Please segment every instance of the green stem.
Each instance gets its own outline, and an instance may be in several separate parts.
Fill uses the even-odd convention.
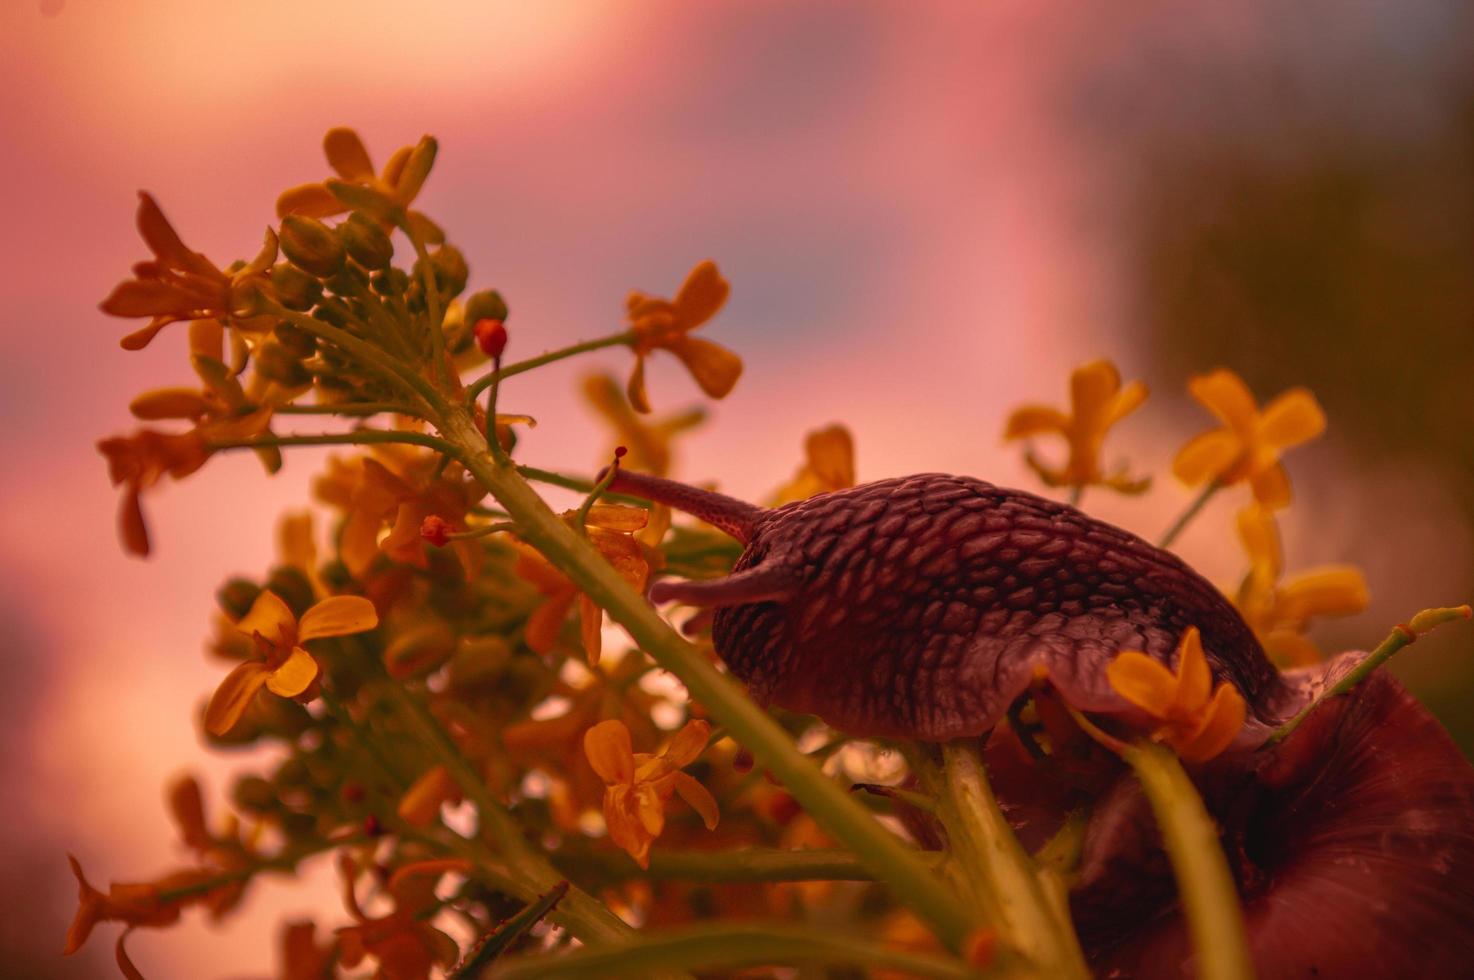
[[[515,465],[516,472],[528,480],[555,486],[585,494],[591,493],[595,483],[587,479],[522,465]],[[649,508],[650,502],[643,499],[621,494],[604,493],[602,498],[608,501],[623,503]]]
[[[1416,641],[1421,635],[1445,623],[1470,618],[1471,610],[1468,605],[1422,610],[1408,625],[1398,625],[1366,658],[1334,685],[1311,702],[1292,718],[1274,731],[1267,740],[1266,745],[1277,744],[1286,738],[1325,701],[1346,693],[1356,687],[1397,652]]]
[[[426,298],[434,376],[438,379],[444,378],[448,369],[445,353],[445,343],[437,280],[433,264],[423,241],[414,232],[405,212],[401,209],[398,216],[399,226],[411,243],[419,259]]]
[[[1193,500],[1161,538],[1157,544],[1159,548],[1165,549],[1169,547],[1210,500],[1224,485],[1215,479],[1206,484],[1201,492]]]
[[[947,945],[960,950],[979,922],[916,852],[873,818],[863,806],[794,747],[789,735],[733,682],[659,616],[653,608],[620,577],[616,570],[552,511],[513,467],[499,464],[485,451],[471,414],[462,406],[446,418],[442,433],[463,451],[462,463],[522,527],[521,536],[568,576],[581,591],[611,615],[658,664],[678,677],[697,701],[786,786],[818,823],[860,858],[871,872],[929,923]]]
[[[582,353],[633,342],[636,336],[632,330],[594,340],[579,343],[505,366],[487,373],[469,384],[466,390],[467,403],[474,400],[482,390],[494,382]]]
[[[672,879],[708,883],[790,882],[797,881],[873,881],[874,877],[855,854],[838,849],[792,850],[753,847],[734,851],[671,851],[658,848],[651,851],[649,869],[642,870],[631,858],[621,853],[604,852],[555,856],[556,862],[570,869],[591,869],[604,880],[622,880],[632,878]],[[934,866],[939,866],[941,854],[924,852],[922,857]]]
[[[1017,840],[989,785],[975,739],[943,744],[941,774],[929,765],[924,771],[940,798],[939,814],[946,829],[955,871],[971,885],[1001,941],[1046,977],[1088,978],[1090,974],[1066,911],[1059,907],[1042,880],[1039,868]]]
[[[274,414],[287,415],[370,416],[380,414],[396,414],[414,417],[421,417],[416,410],[400,403],[388,402],[361,402],[338,405],[281,405],[274,408]]]
[[[444,440],[422,433],[367,429],[360,429],[341,433],[314,434],[308,435],[265,435],[225,440],[214,439],[206,441],[208,448],[215,450],[238,448],[341,445],[392,444],[414,445],[430,448],[447,455],[454,455],[457,448]]]
[[[528,845],[521,827],[508,811],[491,796],[481,775],[454,743],[424,705],[397,682],[386,680],[380,685],[383,691],[422,744],[427,745],[477,809],[480,824],[478,828],[481,838],[504,858],[512,871],[518,897],[526,901],[534,901],[564,880],[545,856]],[[622,941],[634,934],[631,928],[597,899],[577,887],[571,887],[554,918],[568,926],[577,937],[587,942]]]
[[[647,977],[657,970],[676,968],[726,973],[746,967],[806,964],[821,965],[842,964],[897,971],[908,977],[971,980],[987,975],[955,959],[929,954],[907,952],[855,936],[837,935],[814,926],[799,926],[782,923],[715,923],[645,935],[620,946],[590,947],[560,956],[537,955],[502,961],[487,975],[505,980],[550,977],[570,978]]]
[[[1245,980],[1254,976],[1245,936],[1238,893],[1220,843],[1218,830],[1174,752],[1156,743],[1142,742],[1125,746],[1121,756],[1136,773],[1155,816],[1177,880],[1179,894],[1193,944],[1197,976],[1202,980]]]
[[[212,891],[218,888],[248,880],[262,872],[292,872],[302,860],[327,851],[343,847],[351,847],[365,842],[370,839],[360,834],[336,839],[326,839],[267,861],[222,873],[208,879],[160,892],[157,897],[158,903],[165,905]]]

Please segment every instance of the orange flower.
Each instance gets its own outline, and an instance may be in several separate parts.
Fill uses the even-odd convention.
[[[579,603],[582,642],[590,665],[596,664],[601,654],[602,609],[532,547],[521,545],[518,553],[517,574],[535,586],[547,599],[529,617],[525,631],[526,644],[541,655],[551,652],[557,644],[563,621],[576,599]],[[649,574],[649,563],[635,533],[646,527],[649,517],[643,509],[628,506],[595,504],[588,512],[585,529],[589,541],[633,589],[643,593]],[[571,510],[563,515],[566,520],[576,515]]]
[[[807,434],[805,441],[805,463],[798,469],[791,481],[779,490],[772,501],[773,506],[806,499],[820,493],[831,492],[855,486],[854,442],[851,434],[844,426],[836,424]]]
[[[354,968],[369,956],[377,960],[376,980],[428,980],[435,965],[446,967],[453,966],[461,953],[454,939],[431,924],[429,918],[437,903],[435,887],[440,875],[449,872],[467,873],[472,867],[468,861],[452,859],[421,861],[400,866],[390,877],[386,888],[394,903],[394,912],[374,919],[365,915],[356,899],[354,884],[356,865],[346,853],[339,864],[345,879],[344,905],[359,924],[337,929],[340,964]]]
[[[275,234],[268,229],[263,247],[254,259],[232,274],[222,271],[201,254],[187,248],[150,195],[141,191],[137,222],[140,234],[156,258],[135,265],[135,278],[119,284],[100,305],[103,312],[120,317],[151,317],[149,325],[123,338],[121,345],[130,351],[145,348],[163,327],[175,321],[214,318],[257,332],[270,328],[270,319],[254,315],[256,290],[270,287],[266,274],[276,260],[277,242]]]
[[[327,162],[342,180],[299,185],[279,195],[276,208],[279,219],[293,214],[316,219],[345,213],[350,208],[330,188],[345,182],[351,188],[359,188],[366,192],[363,207],[372,211],[403,209],[417,236],[425,243],[438,244],[444,241],[444,232],[422,213],[408,210],[427,178],[437,150],[435,139],[426,136],[414,147],[404,146],[394,152],[381,172],[375,174],[371,159],[358,134],[352,128],[336,127],[325,133],[323,146]]]
[[[1209,430],[1189,441],[1179,452],[1173,463],[1174,474],[1188,487],[1214,481],[1226,486],[1247,480],[1258,503],[1275,510],[1287,506],[1292,498],[1287,474],[1279,460],[1283,451],[1319,436],[1325,430],[1326,418],[1314,395],[1305,388],[1293,388],[1281,394],[1260,412],[1244,381],[1228,369],[1219,369],[1193,378],[1188,385],[1191,395],[1224,423],[1220,428]]]
[[[593,769],[608,784],[602,806],[611,841],[629,853],[643,868],[648,868],[650,846],[664,829],[666,805],[673,794],[678,794],[701,816],[708,829],[714,829],[718,820],[718,805],[708,790],[690,775],[679,771],[702,755],[710,735],[710,724],[699,720],[689,721],[664,750],[655,754],[633,753],[629,729],[620,720],[607,720],[589,729],[584,736],[584,750]]]
[[[281,980],[331,980],[338,976],[336,967],[337,951],[333,942],[320,947],[316,940],[316,924],[309,920],[287,922],[282,933],[281,957],[282,965]]]
[[[406,461],[398,474],[374,458],[364,458],[353,489],[339,546],[342,560],[354,577],[362,580],[381,551],[394,560],[421,568],[429,565],[421,528],[427,516],[438,516],[457,532],[467,529],[466,516],[471,506],[486,493],[478,484],[461,478],[459,465],[448,467],[442,475],[435,476],[436,457],[419,453]],[[484,558],[484,543],[477,540],[459,540],[451,543],[463,566],[468,581],[476,578]],[[340,492],[341,488],[319,484],[319,492]],[[390,533],[381,540],[379,534],[386,523],[391,525]]]
[[[98,441],[97,448],[108,459],[110,479],[114,486],[127,485],[119,515],[120,534],[126,549],[135,555],[146,556],[150,549],[149,537],[140,502],[141,492],[154,486],[166,475],[180,479],[196,471],[208,460],[210,453],[202,434],[197,430],[179,434],[170,434],[142,428],[130,437],[114,437]]]
[[[1204,762],[1218,755],[1231,744],[1244,722],[1245,704],[1241,695],[1231,684],[1223,683],[1211,691],[1212,678],[1196,627],[1190,627],[1183,635],[1178,651],[1178,666],[1175,674],[1157,660],[1137,651],[1122,652],[1107,666],[1107,679],[1118,694],[1160,723],[1152,736],[1172,746],[1183,759],[1190,762]]]
[[[169,787],[167,804],[184,844],[197,854],[202,863],[201,873],[213,875],[249,868],[259,858],[251,841],[242,835],[238,820],[231,814],[227,819],[222,832],[218,835],[211,832],[206,819],[202,794],[196,780],[187,776],[177,780]],[[212,919],[218,919],[237,906],[244,895],[249,878],[244,878],[210,890],[195,899],[208,907]]]
[[[378,616],[370,600],[357,596],[335,596],[322,600],[306,611],[299,623],[285,602],[269,589],[259,594],[248,614],[235,624],[238,631],[253,638],[260,658],[241,663],[224,678],[204,712],[206,729],[220,737],[234,727],[262,686],[283,697],[310,699],[320,672],[319,665],[301,644],[316,639],[348,635],[376,628]]]
[[[460,787],[444,766],[435,766],[425,772],[406,792],[399,802],[397,809],[398,816],[408,824],[418,827],[428,826],[438,817],[442,804],[449,802],[459,802],[462,798]]]
[[[709,259],[697,265],[688,276],[674,300],[666,300],[635,291],[628,296],[626,306],[635,340],[632,345],[636,358],[636,365],[627,385],[628,400],[637,412],[650,412],[644,380],[644,359],[656,349],[668,350],[679,358],[705,393],[712,398],[722,398],[731,391],[742,371],[742,361],[736,354],[716,344],[688,336],[714,315],[726,301],[730,287]]]
[[[669,475],[672,459],[671,442],[673,437],[702,423],[706,417],[705,410],[697,408],[647,424],[632,409],[629,402],[615,380],[607,375],[592,375],[584,378],[583,387],[585,398],[613,429],[616,443],[628,449],[621,464],[636,471],[661,476]]]
[[[167,892],[196,885],[213,876],[210,871],[188,871],[175,873],[151,883],[111,883],[107,893],[102,893],[88,882],[75,856],[68,855],[70,866],[79,886],[79,907],[67,933],[64,955],[71,955],[81,948],[99,921],[118,921],[126,923],[130,928],[139,926],[160,927],[172,925],[177,921],[184,906],[192,900],[198,901],[202,895],[167,901],[163,898]],[[123,941],[119,939],[119,957],[126,958],[121,951]]]
[[[1009,441],[1053,432],[1064,438],[1068,446],[1068,459],[1062,467],[1052,468],[1045,465],[1029,450],[1025,460],[1047,485],[1077,487],[1103,485],[1123,493],[1134,494],[1144,491],[1150,483],[1150,478],[1130,479],[1122,468],[1110,474],[1104,473],[1100,460],[1103,441],[1110,428],[1141,405],[1147,398],[1148,390],[1144,383],[1135,380],[1123,388],[1118,370],[1109,360],[1096,360],[1076,368],[1071,377],[1071,413],[1067,414],[1046,406],[1026,405],[1014,411],[1008,421],[1004,437]]]
[[[1282,554],[1279,534],[1273,512],[1258,503],[1241,510],[1237,519],[1239,535],[1252,564],[1235,598],[1235,605],[1259,638],[1270,658],[1285,666],[1309,666],[1323,659],[1317,646],[1304,635],[1313,617],[1346,616],[1362,612],[1369,603],[1369,593],[1361,570],[1349,565],[1327,565],[1310,569],[1282,580]]]

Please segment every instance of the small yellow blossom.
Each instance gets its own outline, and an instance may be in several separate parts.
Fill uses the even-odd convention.
[[[423,242],[437,244],[444,241],[444,232],[422,213],[407,210],[424,184],[436,151],[435,140],[424,137],[415,147],[403,146],[394,152],[382,170],[376,175],[370,157],[359,135],[352,128],[338,127],[329,130],[324,137],[323,147],[327,161],[343,182],[365,189],[391,207],[406,209],[407,219]],[[279,196],[276,207],[278,218],[296,215],[312,218],[323,218],[347,212],[349,207],[333,193],[327,182],[300,185],[284,192]]]
[[[1063,437],[1068,447],[1068,458],[1062,467],[1047,467],[1030,450],[1026,455],[1026,462],[1048,486],[1081,488],[1092,485],[1102,485],[1126,494],[1140,494],[1150,485],[1150,478],[1133,479],[1127,476],[1123,467],[1108,475],[1103,471],[1100,459],[1104,438],[1111,427],[1141,406],[1148,396],[1148,389],[1142,381],[1134,381],[1122,388],[1119,371],[1112,362],[1103,359],[1090,362],[1075,369],[1071,377],[1071,412],[1067,414],[1048,406],[1026,405],[1014,410],[1008,421],[1004,436],[1006,440],[1025,439],[1052,433]]]
[[[689,721],[664,750],[655,754],[633,753],[629,729],[620,720],[607,720],[589,729],[584,735],[584,748],[591,766],[607,785],[602,808],[611,840],[627,852],[644,868],[648,868],[650,846],[664,829],[666,805],[673,794],[678,794],[700,815],[708,829],[714,829],[718,820],[717,803],[709,791],[694,778],[680,770],[701,756],[710,735],[710,724],[700,720]]]
[[[583,380],[583,392],[586,399],[611,427],[617,444],[628,450],[621,464],[635,471],[660,476],[669,476],[672,459],[671,442],[676,435],[694,428],[705,420],[707,414],[700,407],[647,424],[633,409],[615,379],[607,375],[590,375]]]
[[[519,548],[517,573],[543,593],[546,599],[530,616],[525,629],[525,642],[535,652],[546,654],[556,646],[563,622],[576,598],[579,603],[582,642],[590,665],[597,664],[601,654],[602,610],[591,598],[581,593],[571,581],[534,549],[524,545]],[[585,529],[589,541],[633,589],[643,593],[649,574],[649,564],[641,545],[634,535],[647,526],[648,512],[637,507],[595,504],[588,512]],[[573,518],[575,511],[563,514],[565,519]]]
[[[1250,567],[1234,600],[1237,607],[1260,640],[1270,658],[1283,666],[1306,666],[1321,662],[1321,652],[1304,634],[1313,618],[1327,616],[1351,616],[1366,609],[1370,596],[1361,570],[1349,565],[1328,565],[1310,569],[1282,580],[1282,551],[1277,525],[1272,511],[1260,504],[1252,504],[1239,512],[1237,520],[1239,537],[1249,557]]]
[[[792,479],[777,492],[772,501],[773,506],[806,499],[817,494],[845,489],[855,485],[855,455],[853,437],[845,426],[836,424],[807,434],[805,441],[805,460]]]
[[[635,291],[626,298],[627,313],[635,339],[632,344],[637,363],[627,385],[628,400],[638,413],[650,412],[644,378],[645,358],[658,348],[668,350],[681,360],[707,396],[720,399],[732,390],[742,371],[742,361],[736,354],[717,344],[688,335],[715,315],[728,298],[730,286],[710,260],[696,265],[673,300],[666,300]]]
[[[364,458],[356,474],[357,480],[349,494],[349,506],[339,545],[341,558],[354,577],[362,580],[381,551],[393,560],[421,568],[428,567],[426,544],[420,530],[427,516],[438,516],[454,531],[466,531],[468,510],[486,493],[480,485],[464,478],[458,464],[446,468],[438,477],[435,473],[437,461],[433,455],[419,454],[401,461],[399,473],[373,458]],[[485,556],[483,541],[458,539],[450,544],[459,558],[468,581],[475,580]],[[334,481],[318,485],[319,494],[342,494],[342,485]],[[392,528],[381,540],[380,534],[386,523]],[[344,477],[353,478],[346,470],[338,471]]]
[[[1212,677],[1196,627],[1190,627],[1183,635],[1178,651],[1178,666],[1175,673],[1156,659],[1137,651],[1122,652],[1107,666],[1107,678],[1112,688],[1126,700],[1160,723],[1152,736],[1172,746],[1183,759],[1190,762],[1206,762],[1229,747],[1245,720],[1245,702],[1233,684],[1223,683],[1212,691]]]
[[[1237,373],[1222,368],[1194,377],[1189,383],[1190,394],[1224,424],[1194,437],[1177,453],[1172,471],[1185,485],[1196,486],[1212,481],[1228,486],[1247,479],[1257,501],[1268,508],[1279,509],[1290,504],[1291,490],[1287,475],[1279,459],[1284,450],[1318,437],[1325,430],[1326,418],[1314,395],[1305,388],[1293,388],[1279,395],[1260,412],[1250,391]]]
[[[373,977],[383,980],[416,980],[430,977],[434,966],[449,968],[459,959],[460,951],[454,939],[430,923],[439,905],[435,888],[440,876],[450,872],[464,874],[472,870],[469,862],[456,859],[428,860],[401,865],[389,878],[386,889],[394,905],[393,911],[383,916],[369,918],[357,901],[354,886],[357,869],[352,859],[345,854],[339,861],[345,879],[344,904],[358,924],[337,930],[340,963],[351,969],[370,956],[379,964]]]
[[[131,436],[104,439],[97,443],[97,448],[108,460],[110,478],[113,486],[126,486],[119,516],[120,533],[127,551],[145,557],[150,551],[149,537],[140,502],[142,492],[156,485],[166,475],[178,480],[196,471],[208,460],[210,453],[203,436],[197,429],[176,435],[143,428]]]
[[[202,255],[187,248],[150,195],[141,192],[137,221],[140,234],[156,258],[134,265],[135,278],[119,284],[101,304],[102,311],[118,317],[151,317],[147,326],[123,338],[122,347],[132,351],[146,347],[163,327],[176,321],[212,318],[227,319],[233,324],[257,332],[270,328],[271,319],[254,315],[255,290],[269,287],[267,275],[277,255],[277,237],[268,229],[264,245],[255,258],[237,271],[227,274]]]
[[[411,826],[424,827],[433,823],[438,816],[444,802],[458,803],[462,798],[460,786],[444,766],[435,766],[425,772],[406,792],[400,800],[397,809],[398,816]]]
[[[366,631],[379,625],[373,604],[360,596],[333,596],[315,604],[303,614],[300,624],[284,601],[268,590],[261,592],[246,615],[236,623],[236,630],[254,639],[260,659],[247,660],[230,672],[220,684],[205,711],[205,726],[218,737],[232,730],[262,686],[283,697],[299,698],[312,690],[321,672],[318,663],[301,644],[314,639],[343,636]]]

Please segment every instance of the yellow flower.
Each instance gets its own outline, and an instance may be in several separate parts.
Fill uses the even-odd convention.
[[[97,448],[108,460],[110,480],[114,486],[126,485],[119,517],[120,533],[127,551],[145,557],[150,551],[149,537],[140,502],[142,492],[154,486],[166,475],[178,480],[196,471],[208,460],[210,453],[202,434],[197,430],[179,434],[170,434],[143,428],[130,437],[114,437],[98,441]]]
[[[688,336],[714,315],[726,301],[730,288],[714,263],[708,260],[696,265],[673,300],[666,300],[635,291],[626,299],[627,312],[635,339],[632,345],[636,358],[636,365],[627,385],[628,400],[637,412],[649,413],[644,376],[645,358],[658,348],[668,350],[680,359],[705,393],[714,398],[722,398],[731,391],[742,371],[742,361],[736,354],[714,343]]]
[[[1224,424],[1194,437],[1179,452],[1173,463],[1174,474],[1188,487],[1214,481],[1226,486],[1247,480],[1258,503],[1277,510],[1290,504],[1291,488],[1280,458],[1283,451],[1317,437],[1325,430],[1326,418],[1314,395],[1305,388],[1293,388],[1281,394],[1260,412],[1247,386],[1234,372],[1221,368],[1193,378],[1189,383],[1189,393]]]
[[[529,617],[525,630],[525,642],[535,652],[546,654],[556,646],[563,622],[576,598],[579,603],[582,642],[590,665],[597,664],[601,655],[602,609],[532,547],[521,545],[517,562],[517,574],[535,586],[547,598]],[[636,507],[596,504],[588,512],[585,528],[589,541],[633,589],[643,593],[649,574],[649,563],[635,533],[646,527],[649,512]],[[565,519],[572,518],[574,511],[563,514]]]
[[[1331,565],[1316,567],[1282,580],[1282,550],[1274,513],[1262,505],[1253,504],[1239,512],[1237,520],[1239,537],[1250,559],[1250,566],[1234,602],[1273,660],[1284,666],[1309,666],[1323,659],[1319,650],[1304,634],[1314,617],[1355,615],[1369,605],[1369,593],[1361,570],[1349,565]]]
[[[430,977],[436,965],[448,970],[459,958],[460,950],[454,939],[430,923],[440,904],[434,891],[441,875],[449,872],[465,874],[472,870],[469,862],[456,859],[427,860],[404,864],[391,874],[385,888],[393,902],[393,912],[370,919],[357,901],[354,886],[357,869],[352,859],[345,854],[339,861],[345,878],[344,905],[358,924],[337,929],[340,963],[352,969],[371,956],[379,964],[374,976],[383,980],[411,980]]]
[[[665,808],[672,794],[679,794],[702,818],[708,829],[714,829],[718,820],[718,807],[710,792],[694,778],[680,770],[703,754],[711,729],[705,721],[690,720],[663,751],[655,754],[633,753],[630,732],[621,720],[607,720],[589,729],[584,735],[584,748],[591,766],[607,785],[602,808],[611,840],[631,855],[644,868],[648,868],[650,845],[664,830]]]
[[[1177,672],[1172,672],[1156,659],[1137,651],[1122,652],[1107,666],[1107,679],[1118,694],[1158,722],[1153,738],[1171,745],[1185,761],[1204,762],[1218,755],[1231,744],[1244,722],[1246,703],[1233,685],[1226,683],[1211,691],[1212,678],[1197,628],[1191,626],[1184,634],[1179,646]]]
[[[220,318],[254,331],[269,329],[271,319],[252,316],[255,290],[270,287],[266,275],[277,257],[277,236],[268,229],[262,249],[252,261],[233,273],[225,273],[201,254],[187,248],[150,195],[141,192],[137,221],[140,234],[156,258],[135,265],[135,278],[119,284],[101,304],[102,311],[118,317],[151,317],[147,326],[123,338],[120,345],[132,351],[145,348],[164,326],[180,320]]]
[[[448,467],[441,475],[435,476],[436,457],[420,453],[403,461],[399,474],[373,458],[364,458],[351,494],[340,542],[340,556],[353,577],[362,580],[381,551],[396,561],[422,568],[427,567],[426,543],[420,532],[426,517],[439,516],[453,531],[467,530],[466,517],[470,507],[486,493],[476,482],[462,479],[459,465]],[[485,556],[484,543],[477,540],[459,540],[450,543],[461,563],[468,581],[475,580]],[[340,485],[319,483],[319,494],[341,493]],[[389,534],[381,539],[379,535],[386,523],[392,526]]]
[[[1004,436],[1007,441],[1051,433],[1064,437],[1068,447],[1068,457],[1064,465],[1056,468],[1045,465],[1029,450],[1025,460],[1047,485],[1082,488],[1091,485],[1103,485],[1127,494],[1142,493],[1150,484],[1150,478],[1132,479],[1127,476],[1123,467],[1110,474],[1104,473],[1100,460],[1103,441],[1109,429],[1140,406],[1149,394],[1144,382],[1134,381],[1123,388],[1118,370],[1109,360],[1096,360],[1076,368],[1071,377],[1071,413],[1067,414],[1048,406],[1026,405],[1014,411],[1009,418]]]
[[[616,442],[628,450],[621,464],[635,471],[660,476],[669,476],[672,461],[671,442],[673,437],[702,423],[707,415],[700,407],[647,424],[635,413],[615,380],[607,375],[592,375],[584,378],[583,387],[585,398],[613,429]]]
[[[222,680],[205,711],[205,726],[212,733],[220,737],[234,727],[262,686],[283,697],[299,698],[313,689],[321,671],[318,664],[302,645],[314,639],[343,636],[366,631],[379,625],[373,604],[360,596],[334,596],[318,602],[303,614],[300,624],[284,601],[268,590],[261,592],[246,615],[235,624],[239,632],[253,638],[260,658],[241,663]]]
[[[803,500],[820,493],[831,492],[855,486],[854,441],[848,429],[837,424],[823,429],[812,431],[805,437],[805,463],[798,469],[793,478],[776,493],[772,501],[772,506]]]
[[[325,133],[323,147],[328,163],[344,182],[367,190],[389,206],[405,209],[408,220],[423,242],[437,244],[444,241],[444,232],[422,213],[407,210],[424,184],[436,151],[435,140],[425,136],[416,147],[404,146],[395,151],[381,172],[376,175],[369,155],[358,134],[352,128],[336,127]],[[313,218],[323,218],[347,212],[350,208],[334,194],[326,182],[300,185],[284,192],[279,196],[276,207],[278,218],[296,215]]]

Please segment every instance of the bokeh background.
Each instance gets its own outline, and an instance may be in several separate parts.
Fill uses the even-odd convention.
[[[272,481],[247,457],[223,459],[153,500],[154,559],[124,558],[113,532],[116,500],[93,442],[130,426],[125,404],[141,389],[187,380],[182,331],[131,355],[95,304],[144,252],[131,224],[137,187],[152,190],[189,243],[222,263],[252,253],[280,188],[324,175],[318,140],[329,125],[357,126],[378,158],[430,131],[443,150],[422,202],[471,258],[473,287],[496,286],[512,302],[513,355],[526,355],[615,328],[629,287],[667,294],[697,259],[717,259],[735,296],[708,334],[744,354],[748,374],[682,455],[680,474],[760,496],[792,473],[805,430],[842,420],[856,433],[861,479],[945,469],[1032,488],[1031,478],[998,436],[1007,408],[1020,400],[1062,401],[1071,367],[1107,355],[1155,391],[1111,445],[1162,478],[1141,500],[1087,499],[1095,513],[1153,536],[1189,499],[1165,471],[1174,449],[1207,421],[1182,392],[1188,374],[1222,364],[1242,372],[1262,399],[1298,382],[1316,390],[1332,418],[1328,437],[1291,458],[1298,501],[1286,520],[1290,569],[1341,560],[1364,567],[1375,599],[1368,613],[1315,631],[1327,649],[1367,645],[1415,607],[1467,600],[1474,591],[1474,7],[1460,0],[1050,3],[432,3],[173,0],[9,0],[0,6],[0,152],[7,227],[0,246],[0,391],[6,451],[0,477],[0,620],[4,620],[0,960],[8,977],[93,977],[111,972],[109,926],[73,961],[56,958],[76,894],[63,855],[74,850],[97,881],[151,877],[179,859],[160,787],[188,768],[218,793],[244,761],[202,751],[193,718],[221,672],[201,654],[215,584],[269,563],[276,514],[303,501],[317,458],[297,453]],[[267,976],[281,916],[335,911],[330,874],[319,867],[301,889],[267,883],[223,931],[198,921],[129,942],[140,968],[163,979]],[[535,464],[589,470],[607,441],[575,392],[583,371],[629,366],[618,350],[508,384],[502,404],[542,420],[520,450]],[[1396,668],[1468,748],[1474,743],[1474,638],[1453,628],[1412,650]],[[1219,582],[1240,574],[1228,498],[1209,508],[1179,549]],[[668,363],[650,378],[656,408],[683,408],[699,393]]]

